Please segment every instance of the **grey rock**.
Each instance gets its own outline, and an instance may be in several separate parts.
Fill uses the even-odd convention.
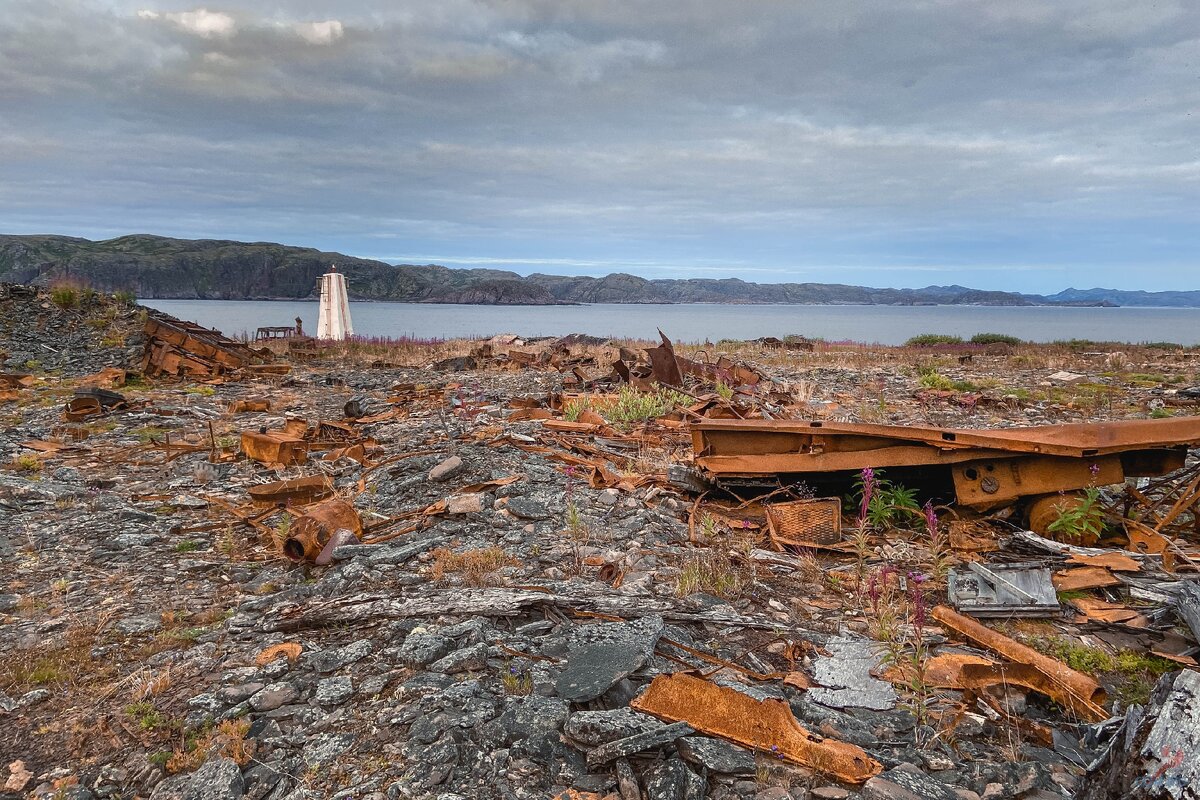
[[[160,536],[153,534],[126,533],[117,535],[108,540],[108,548],[115,550],[122,550],[134,547],[148,546],[160,541]],[[152,515],[138,513],[138,517],[147,518],[143,521],[158,521],[158,518]]]
[[[299,696],[299,692],[295,686],[286,682],[279,682],[268,685],[249,698],[248,702],[251,708],[257,711],[268,711],[277,709],[284,705],[295,701]]]
[[[423,667],[447,655],[455,649],[454,641],[437,633],[417,629],[408,635],[399,649],[397,655],[405,665],[413,667]]]
[[[814,667],[814,680],[824,688],[809,689],[808,696],[815,702],[836,708],[857,707],[878,710],[887,710],[896,706],[897,696],[892,685],[874,677],[871,673],[879,664],[880,657],[877,650],[869,640],[850,637],[833,637],[825,645],[830,655],[817,658]]]
[[[125,618],[115,623],[113,627],[117,630],[127,635],[133,635],[151,632],[160,629],[162,625],[161,617],[158,612]]]
[[[18,607],[21,599],[20,595],[14,594],[0,594],[0,613],[8,612],[13,610]]]
[[[671,743],[682,737],[691,735],[694,731],[686,722],[676,722],[653,730],[600,745],[587,754],[588,767],[593,769],[617,758],[626,757]]]
[[[337,706],[346,702],[354,693],[353,683],[349,676],[337,676],[320,680],[317,684],[312,700],[315,704],[323,706]]]
[[[222,704],[229,705],[234,705],[248,699],[266,686],[261,682],[248,682],[222,688],[216,692],[216,697]]]
[[[849,796],[849,791],[842,787],[829,785],[831,786],[826,786],[816,787],[810,790],[810,796],[819,800],[846,800]]]
[[[430,664],[428,668],[432,671],[450,674],[467,671],[477,671],[485,669],[487,665],[488,647],[485,643],[479,643],[454,652]]]
[[[549,518],[550,512],[545,504],[536,500],[526,497],[512,497],[506,507],[509,513],[520,519],[529,520],[543,520]]]
[[[548,733],[560,729],[568,718],[568,704],[563,699],[533,696],[520,698],[506,709],[498,721],[508,743],[535,735]]]
[[[724,774],[740,775],[755,774],[755,755],[746,749],[722,740],[699,736],[689,736],[679,740],[679,753],[688,762],[705,768],[712,772]]]
[[[672,757],[647,771],[644,775],[644,784],[647,800],[703,800],[705,793],[705,782],[688,768],[678,757]]]
[[[238,800],[244,796],[244,783],[240,768],[231,758],[219,758],[207,761],[193,773],[169,778],[158,785],[150,796],[151,800]]]
[[[434,481],[445,481],[462,471],[465,466],[464,461],[458,456],[451,456],[440,463],[431,469],[428,475],[429,480]]]
[[[954,788],[912,769],[906,769],[902,766],[887,771],[866,781],[861,791],[861,797],[865,800],[959,800]]]
[[[663,628],[661,616],[651,615],[629,623],[610,623],[580,627],[568,634],[566,645],[567,665],[560,673],[556,682],[557,694],[572,702],[581,703],[596,699],[607,692],[611,687],[644,665],[652,654]]]
[[[660,729],[664,724],[655,718],[626,707],[604,711],[581,711],[570,715],[563,728],[564,732],[574,740],[586,746],[594,747],[639,733]]]
[[[363,659],[372,652],[373,646],[370,640],[361,639],[339,648],[323,650],[313,653],[305,658],[305,664],[317,672],[324,673],[333,672]]]
[[[308,738],[305,744],[302,756],[303,760],[308,766],[313,767],[329,764],[353,745],[355,738],[352,734],[323,733]]]
[[[44,688],[38,688],[30,691],[22,695],[18,701],[19,706],[25,708],[31,707],[49,699],[51,695],[50,691]]]

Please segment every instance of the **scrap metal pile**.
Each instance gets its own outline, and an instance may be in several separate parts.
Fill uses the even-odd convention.
[[[203,513],[169,529],[179,538],[235,529],[251,536],[260,560],[325,568],[378,552],[386,569],[345,569],[347,585],[406,569],[403,582],[374,593],[329,598],[303,590],[255,623],[268,633],[329,630],[361,622],[461,615],[476,619],[541,614],[519,631],[634,626],[651,619],[659,626],[637,648],[589,639],[563,656],[504,646],[504,655],[563,670],[553,689],[574,714],[617,710],[663,722],[597,743],[585,755],[588,769],[609,769],[639,797],[630,762],[697,733],[888,796],[939,796],[880,753],[874,731],[894,723],[869,719],[858,737],[844,735],[854,711],[907,712],[916,749],[931,765],[944,763],[955,731],[1001,727],[1070,762],[1080,776],[1119,724],[1139,747],[1181,741],[1180,729],[1124,714],[1125,702],[1064,644],[1067,637],[1108,658],[1131,653],[1193,670],[1200,655],[1200,465],[1189,454],[1200,442],[1200,417],[993,429],[864,424],[815,419],[810,398],[766,369],[718,354],[685,356],[668,339],[639,350],[578,337],[533,344],[501,336],[426,368],[349,388],[344,378],[320,369],[318,349],[293,354],[297,367],[198,326],[154,314],[146,323],[145,375],[197,381],[230,394],[216,410],[120,395],[124,374],[98,374],[63,409],[64,432],[106,419],[138,420],[147,430],[140,444],[103,456],[106,467],[166,468],[180,458],[193,463],[196,488],[136,494],[138,503],[190,504]],[[534,532],[567,542],[576,534],[553,521],[549,510],[515,492],[533,476],[532,461],[569,516],[583,485],[614,520],[621,503],[667,519],[676,539],[650,541],[638,527],[630,555],[576,544],[575,582],[523,572],[520,583],[408,595],[433,581],[416,560],[454,540],[469,518],[503,521],[486,542],[516,543],[532,561]],[[85,444],[31,438],[23,447],[90,471],[103,459]],[[1187,679],[1167,677],[1157,693],[1192,723],[1200,714]],[[504,395],[486,388],[488,370],[538,375],[534,390]],[[1175,780],[1190,769],[1159,748],[1140,767]],[[719,658],[699,642],[736,633],[750,643]],[[875,519],[871,490],[886,481],[902,497]],[[752,591],[734,601],[721,595],[725,572],[744,574]],[[459,448],[510,457],[502,469],[481,457],[470,480]],[[1119,786],[1129,771],[1110,745],[1100,762]],[[697,625],[692,642],[663,635],[663,620]],[[0,389],[27,391],[27,375],[0,376]],[[651,591],[658,576],[643,563],[657,563],[677,584]],[[763,341],[762,346],[805,354],[813,344]],[[405,499],[379,512],[372,498],[378,491]],[[207,484],[223,469],[241,476],[218,489]],[[619,697],[618,709],[586,706],[603,698]],[[147,423],[185,420],[173,434]],[[484,645],[473,669],[487,671],[489,648]],[[604,684],[592,695],[574,680]],[[684,572],[700,582],[685,591]]]

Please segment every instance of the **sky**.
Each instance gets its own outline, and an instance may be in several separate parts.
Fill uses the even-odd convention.
[[[474,0],[188,3],[158,1],[4,0],[0,17],[0,233],[63,233],[97,239],[132,233],[281,242],[390,261],[565,274],[628,272],[651,278],[736,277],[755,282],[812,281],[907,287],[954,283],[987,289],[1050,292],[1065,288],[1200,289],[1200,17],[1193,0],[677,0]]]

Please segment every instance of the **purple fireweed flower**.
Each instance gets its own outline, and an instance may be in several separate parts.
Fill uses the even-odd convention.
[[[909,580],[909,589],[911,612],[911,621],[917,632],[917,637],[921,638],[926,620],[926,606],[922,586],[927,579],[925,575],[909,572],[907,576]]]
[[[1098,478],[1100,471],[1100,467],[1098,463],[1093,463],[1089,466],[1089,470],[1093,479]]]
[[[860,507],[860,525],[865,525],[871,500],[873,497],[876,484],[874,471],[871,467],[866,467],[861,471],[862,489],[862,497]]]
[[[931,501],[927,501],[924,507],[924,513],[927,529],[931,539],[936,538],[938,529],[938,518]]]

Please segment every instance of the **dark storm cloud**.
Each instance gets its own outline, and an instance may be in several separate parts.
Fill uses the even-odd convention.
[[[184,4],[17,1],[0,18],[0,211],[7,230],[109,235],[133,231],[280,240],[403,259],[491,263],[548,271],[741,274],[755,280],[812,279],[910,285],[945,281],[1051,290],[1073,282],[1182,287],[1192,278],[1200,165],[1193,112],[1200,97],[1200,20],[1180,2],[899,0],[857,3],[699,0],[687,3],[571,1]]]

